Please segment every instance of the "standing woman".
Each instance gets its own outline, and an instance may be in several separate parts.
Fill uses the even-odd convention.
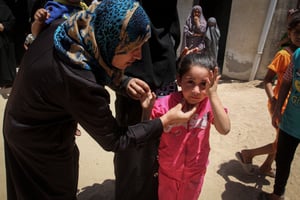
[[[12,84],[15,78],[16,74],[16,64],[15,51],[13,38],[11,36],[12,34],[12,30],[15,23],[15,18],[11,11],[4,1],[0,0],[0,88],[6,87],[10,87]]]
[[[205,36],[207,23],[205,18],[203,14],[201,6],[197,5],[194,5],[190,14],[187,18],[183,29],[183,37],[181,51],[186,47],[189,49],[198,48],[201,50],[205,48]]]
[[[3,123],[8,200],[22,199],[57,200],[75,200],[77,191],[79,151],[75,142],[75,133],[78,122],[102,148],[108,151],[119,151],[145,144],[149,140],[159,138],[163,129],[170,124],[188,120],[192,113],[183,113],[180,106],[162,117],[128,127],[120,127],[113,116],[109,106],[110,98],[105,86],[111,84],[118,84],[122,78],[123,70],[137,60],[141,59],[141,47],[150,38],[150,20],[138,2],[129,0],[104,0],[90,6],[88,10],[79,12],[64,22],[60,20],[52,22],[48,28],[41,32],[24,56],[10,96],[6,105]],[[149,93],[151,91],[145,91],[144,95]]]
[[[220,31],[217,24],[216,18],[212,17],[210,17],[207,21],[207,26],[206,37],[208,41],[206,43],[207,47],[206,47],[214,58],[217,60],[219,45],[219,40],[221,36],[220,33]]]
[[[180,27],[177,6],[177,0],[139,0],[141,5],[151,20],[151,37],[142,48],[143,57],[139,62],[135,62],[123,72],[127,78],[123,83],[123,90],[116,92],[116,100],[115,104],[116,118],[121,126],[126,127],[137,123],[141,121],[142,109],[138,96],[132,94],[128,95],[128,91],[136,91],[136,87],[138,90],[141,83],[148,85],[151,90],[155,92],[158,97],[167,95],[177,90],[176,79],[176,52],[180,42]],[[157,175],[158,169],[157,154],[158,152],[159,138],[156,140],[152,140],[141,146],[116,153],[114,157],[115,176],[116,180],[115,194],[116,200],[133,200],[137,199],[146,200],[158,200],[158,179]]]

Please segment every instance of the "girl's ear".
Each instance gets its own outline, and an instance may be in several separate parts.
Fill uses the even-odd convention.
[[[179,75],[176,76],[177,85],[181,87],[181,77],[180,79]]]

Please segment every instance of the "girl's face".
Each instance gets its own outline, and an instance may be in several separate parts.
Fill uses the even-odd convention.
[[[142,56],[142,45],[144,44],[141,44],[141,45],[132,50],[128,52],[127,53],[114,55],[112,62],[112,65],[117,68],[123,70],[127,68],[127,67],[132,65],[136,60],[141,60]]]
[[[296,27],[291,30],[288,31],[288,35],[292,43],[298,47],[300,47],[300,22]]]
[[[209,76],[209,72],[207,68],[196,66],[191,66],[190,70],[185,73],[181,78],[177,76],[177,82],[179,86],[180,86],[183,94],[184,99],[190,104],[195,105],[193,104],[197,104],[200,102],[206,97],[207,97],[206,90],[206,81],[208,80]]]

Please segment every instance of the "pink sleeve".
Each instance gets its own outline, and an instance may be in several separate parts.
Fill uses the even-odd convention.
[[[152,109],[151,115],[151,119],[154,119],[160,117],[166,113],[167,111],[167,110],[163,104],[160,98],[156,100],[154,105]]]

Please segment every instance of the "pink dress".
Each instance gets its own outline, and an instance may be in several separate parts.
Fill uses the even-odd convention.
[[[208,158],[210,150],[209,137],[210,128],[213,121],[213,115],[210,103],[208,98],[206,98],[201,102],[200,102],[194,115],[191,120],[184,124],[178,124],[170,127],[163,133],[160,141],[158,158],[159,164],[159,199],[162,200],[172,199],[181,200],[197,200],[200,194],[208,162]],[[164,97],[157,99],[152,111],[152,118],[159,117],[183,100],[182,92],[177,92]]]

